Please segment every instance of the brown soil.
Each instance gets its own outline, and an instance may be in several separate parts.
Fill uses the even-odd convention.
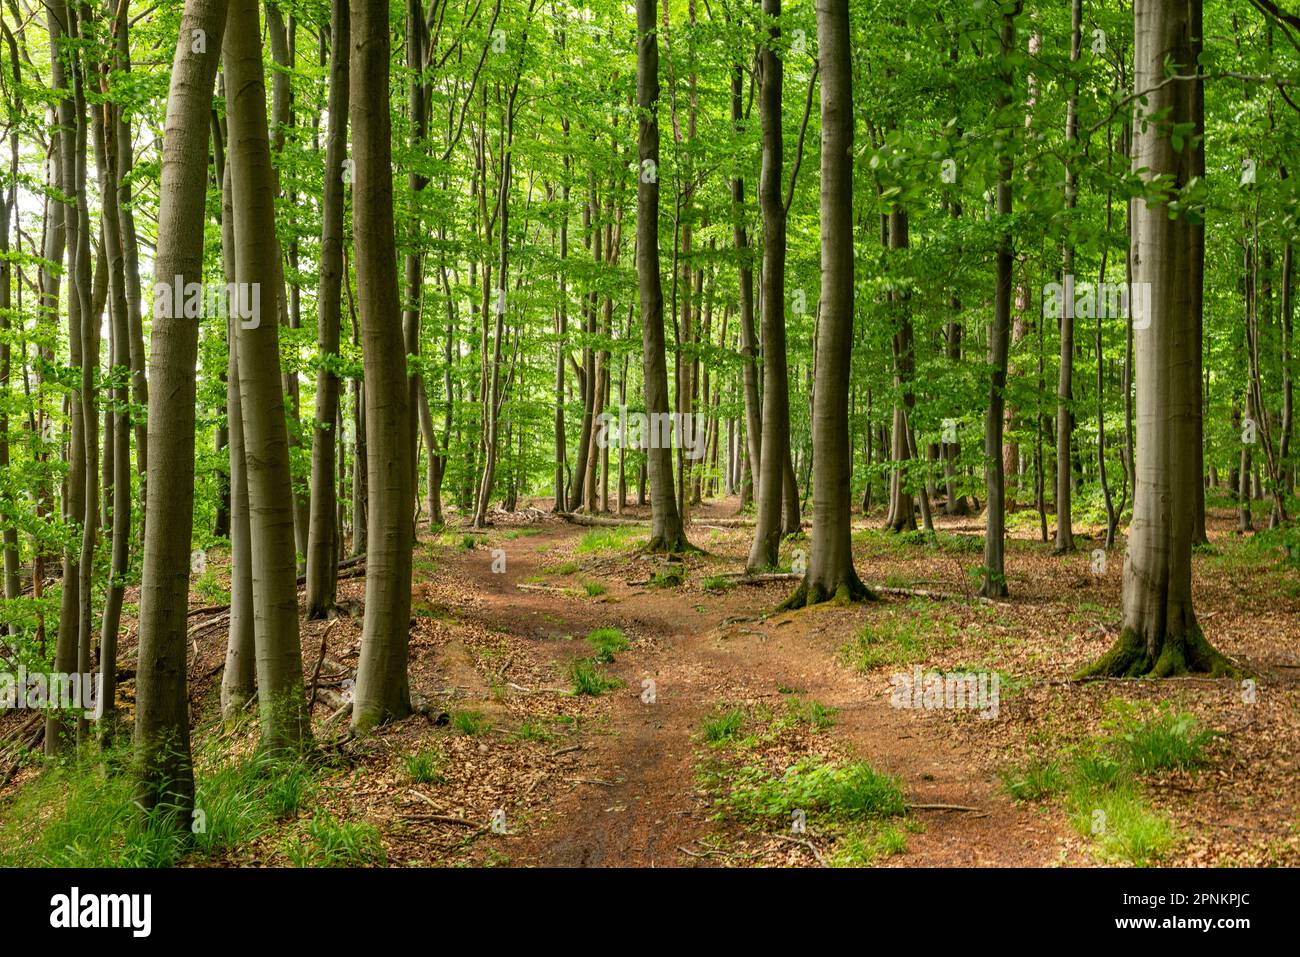
[[[1197,600],[1208,637],[1255,676],[1257,698],[1248,705],[1235,679],[1070,683],[1069,674],[1105,651],[1116,632],[1122,547],[1112,552],[1104,574],[1092,574],[1088,538],[1077,555],[1054,557],[1031,526],[1008,549],[1010,600],[995,605],[973,599],[971,574],[981,556],[955,536],[980,534],[976,519],[944,520],[940,549],[868,533],[854,546],[859,572],[869,584],[947,595],[933,600],[889,592],[876,602],[771,615],[793,583],[720,585],[712,577],[741,569],[750,529],[708,524],[735,515],[734,501],[695,508],[690,537],[705,553],[688,557],[685,583],[663,588],[652,581],[663,562],[635,555],[636,528],[604,550],[578,549],[588,530],[532,508],[505,516],[484,535],[453,526],[434,536],[421,528],[413,592],[411,691],[427,711],[359,740],[345,734],[332,746],[345,765],[325,778],[318,805],[341,818],[369,820],[381,833],[389,863],[572,866],[816,865],[829,859],[839,840],[833,830],[792,836],[788,824],[725,819],[700,773],[718,756],[700,734],[704,720],[726,706],[772,716],[797,699],[832,708],[834,723],[822,730],[792,724],[754,747],[752,759],[776,772],[803,757],[863,761],[898,778],[909,803],[961,807],[909,811],[905,851],[873,858],[881,866],[1089,866],[1101,861],[1093,843],[1076,833],[1060,798],[1017,803],[1001,785],[998,772],[1105,732],[1110,700],[1170,701],[1219,732],[1208,767],[1153,776],[1144,789],[1152,806],[1172,819],[1179,837],[1163,861],[1172,864],[1300,864],[1300,815],[1294,783],[1300,755],[1300,671],[1297,667],[1300,597],[1294,574],[1273,561],[1234,574],[1226,513],[1210,533],[1223,554],[1196,556]],[[913,669],[909,659],[858,670],[843,650],[865,626],[919,618],[924,639],[915,661],[928,669],[995,670],[1006,677],[996,720],[969,713],[891,707],[891,675]],[[357,660],[364,578],[341,582],[343,615],[335,625],[303,623],[304,668],[309,676],[328,626],[326,684],[338,687]],[[571,694],[567,666],[593,652],[582,637],[599,627],[619,627],[631,643],[603,668],[623,685],[598,697]],[[196,632],[190,680],[196,713],[213,714],[226,632],[219,626]],[[225,864],[281,864],[288,832],[234,852]],[[409,755],[423,750],[439,754],[440,779],[416,784],[405,766]],[[342,729],[324,724],[333,707],[317,702],[317,736],[328,741]],[[802,546],[796,541],[783,545],[783,561]],[[504,811],[505,834],[489,826]],[[133,686],[121,689],[128,711]]]

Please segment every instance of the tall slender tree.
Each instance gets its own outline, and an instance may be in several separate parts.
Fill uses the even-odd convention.
[[[248,494],[257,682],[262,750],[271,754],[301,750],[311,738],[304,700],[296,582],[295,507],[291,478],[277,318],[282,290],[274,205],[276,189],[271,159],[257,0],[231,0],[223,50],[229,135],[228,149],[234,219],[237,294],[242,307],[235,323],[240,400]]]
[[[1133,262],[1135,286],[1150,288],[1150,321],[1135,330],[1135,373],[1137,393],[1136,480],[1133,515],[1123,577],[1123,627],[1115,645],[1083,675],[1166,676],[1188,672],[1233,673],[1234,666],[1205,639],[1193,607],[1191,558],[1196,526],[1200,389],[1196,370],[1201,347],[1199,301],[1191,282],[1196,249],[1186,208],[1171,210],[1171,203],[1195,176],[1195,140],[1203,133],[1196,123],[1193,83],[1166,81],[1170,65],[1182,76],[1194,69],[1193,37],[1200,22],[1200,0],[1171,3],[1160,0],[1135,0],[1135,89],[1146,92],[1135,107],[1133,171],[1148,184],[1148,194],[1134,202],[1133,214]]]
[[[638,173],[637,262],[643,353],[643,375],[646,408],[652,422],[666,420],[670,410],[668,389],[664,325],[664,308],[659,247],[659,124],[658,34],[654,0],[636,0],[637,40]],[[652,426],[650,447],[645,450],[651,495],[652,523],[648,551],[679,553],[688,547],[674,486],[672,451],[670,444],[662,441],[662,432]]]
[[[763,379],[761,448],[755,486],[757,511],[755,531],[748,560],[748,569],[755,571],[776,566],[783,524],[784,491],[790,455],[790,425],[785,327],[786,271],[786,212],[782,197],[783,173],[782,97],[784,65],[779,51],[781,0],[762,0],[762,10],[769,30],[759,50],[760,87],[759,105],[762,128],[762,157],[758,195],[763,223],[763,253],[760,286]]]
[[[851,545],[851,477],[848,415],[854,308],[854,287],[852,174],[854,129],[848,0],[816,0],[817,37],[821,72],[820,110],[822,135],[820,203],[821,225],[821,286],[817,330],[813,416],[813,504],[812,551],[803,582],[783,607],[795,608],[831,600],[846,602],[873,597],[854,569]]]
[[[146,810],[160,805],[174,807],[187,815],[193,800],[193,777],[189,744],[186,623],[194,490],[195,376],[198,328],[193,319],[161,313],[154,318],[150,343],[149,486],[139,624],[139,668],[136,684],[137,799]],[[169,102],[163,141],[155,285],[201,281],[209,124],[214,84],[227,15],[227,0],[186,0],[171,72]]]
[[[994,308],[989,338],[989,363],[991,370],[988,404],[985,420],[985,467],[987,503],[982,595],[991,599],[1008,595],[1004,562],[1006,499],[1006,459],[1003,453],[1004,423],[1011,316],[1013,254],[1011,230],[1013,158],[1010,141],[1011,125],[1006,120],[1012,93],[1012,76],[1008,62],[1015,50],[1016,20],[1023,5],[1018,2],[1002,13],[1000,31],[1001,65],[999,69],[1003,92],[999,93],[997,112],[1006,132],[999,157],[996,193],[996,212],[1001,224],[997,245]]]
[[[396,264],[389,95],[390,44],[388,8],[365,0],[351,0],[350,114],[355,168],[353,234],[363,349],[367,451],[368,522],[367,567],[362,643],[352,715],[352,727],[363,730],[410,713],[410,699],[407,666],[410,622],[413,479],[409,396]]]
[[[316,406],[312,450],[309,538],[307,557],[306,586],[307,614],[309,618],[325,617],[334,606],[337,592],[337,544],[335,465],[337,439],[335,425],[339,410],[339,341],[342,305],[344,201],[343,175],[347,148],[348,82],[350,35],[347,0],[330,0],[331,45],[328,105],[329,125],[326,142],[322,219],[321,262],[318,292],[318,348],[320,356],[316,377]]]

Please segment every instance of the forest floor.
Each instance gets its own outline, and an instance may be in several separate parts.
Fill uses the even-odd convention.
[[[325,644],[314,730],[332,756],[304,806],[255,838],[194,863],[244,865],[329,862],[330,822],[358,823],[371,840],[368,862],[394,865],[605,866],[1087,866],[1101,863],[1300,866],[1300,576],[1270,547],[1233,534],[1235,515],[1213,513],[1210,546],[1195,555],[1195,595],[1205,632],[1250,678],[1071,682],[1070,675],[1105,652],[1118,633],[1122,541],[1100,568],[1085,530],[1077,553],[1058,557],[1039,539],[1036,513],[1016,513],[1006,561],[1011,599],[993,604],[975,597],[983,531],[977,518],[942,518],[937,544],[879,531],[879,520],[855,517],[854,552],[861,578],[882,592],[874,603],[773,613],[794,582],[738,583],[753,530],[734,524],[735,500],[693,508],[690,540],[703,551],[675,564],[637,554],[646,526],[583,527],[552,516],[539,500],[477,534],[457,524],[421,533],[414,560],[410,679],[419,713],[359,740],[328,719],[359,658],[364,577],[341,580],[339,618],[302,625],[303,668],[310,681]],[[250,749],[256,727],[222,731],[215,723],[226,628],[199,615],[192,630],[191,699],[200,732]],[[896,675],[996,674],[998,691],[993,709],[896,707]],[[798,536],[781,547],[786,568],[808,544]],[[126,680],[119,700],[129,713],[134,682]],[[124,662],[134,657],[134,634],[125,641]],[[27,766],[10,788],[37,774]]]

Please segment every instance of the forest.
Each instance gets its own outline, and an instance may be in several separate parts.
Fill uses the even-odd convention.
[[[819,868],[1300,867],[1300,541],[1294,389],[1295,247],[1300,241],[1300,8],[1275,0],[0,0],[0,865],[10,868],[529,867]]]

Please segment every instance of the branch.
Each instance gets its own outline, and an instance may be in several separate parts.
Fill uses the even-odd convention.
[[[791,174],[784,206],[784,211],[787,217],[791,206],[796,182],[802,161],[805,136],[809,120],[814,91],[820,68],[820,60],[814,60],[814,69],[810,77],[804,112],[800,130],[794,165]]]

